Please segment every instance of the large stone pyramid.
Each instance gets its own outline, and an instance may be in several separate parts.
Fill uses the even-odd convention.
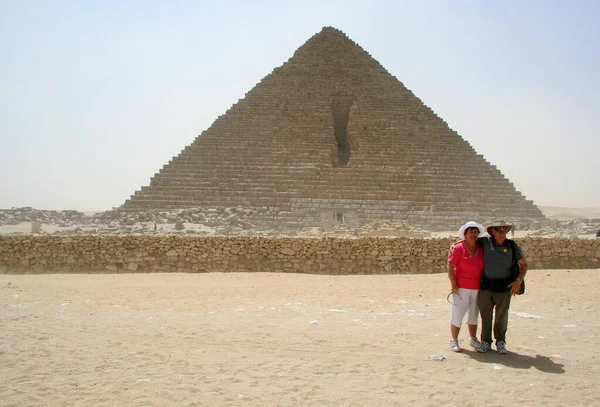
[[[288,61],[268,75],[153,177],[149,185],[136,192],[123,206],[124,210],[172,209],[196,207],[227,207],[268,208],[270,215],[262,218],[265,222],[291,229],[312,226],[330,227],[340,223],[356,227],[377,220],[395,221],[440,230],[457,227],[469,219],[482,221],[500,217],[520,221],[543,218],[541,211],[517,191],[495,166],[491,165],[427,106],[365,51],[339,30],[327,26],[300,47]]]

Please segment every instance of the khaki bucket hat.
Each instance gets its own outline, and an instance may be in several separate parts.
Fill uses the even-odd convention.
[[[486,230],[489,235],[492,235],[492,229],[496,227],[502,227],[506,233],[510,231],[512,228],[511,222],[507,222],[503,220],[494,220],[492,223],[487,226]]]

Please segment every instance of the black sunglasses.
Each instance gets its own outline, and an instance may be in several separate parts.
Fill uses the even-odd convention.
[[[510,227],[493,227],[493,231],[494,230],[500,233],[504,233],[508,232],[509,228]]]

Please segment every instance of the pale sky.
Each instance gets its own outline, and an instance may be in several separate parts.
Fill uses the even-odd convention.
[[[0,208],[31,206],[42,209],[106,210],[120,205],[214,121],[276,67],[282,65],[298,47],[325,26],[337,27],[359,44],[513,182],[517,189],[539,206],[600,207],[600,30],[600,0],[478,1],[347,1],[144,1],[66,1],[0,0]]]

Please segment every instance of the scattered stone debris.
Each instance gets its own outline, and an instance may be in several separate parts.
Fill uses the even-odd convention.
[[[294,236],[297,232],[279,230],[275,227],[268,227],[260,228],[255,225],[273,217],[274,208],[267,208],[263,210],[240,208],[193,208],[168,211],[151,210],[143,212],[131,212],[117,208],[107,211],[88,215],[82,212],[70,211],[39,210],[29,207],[22,208],[0,209],[0,226],[27,224],[38,222],[44,226],[38,234],[47,235],[100,234],[186,234],[227,236],[232,235],[249,236],[253,235],[262,236]],[[31,229],[29,225],[26,232],[24,227],[20,232],[8,232],[8,234],[28,234]]]
[[[600,218],[594,219],[582,219],[582,218],[568,221],[548,220],[533,222],[527,226],[529,230],[536,230],[530,235],[535,236],[549,236],[574,237],[581,235],[593,234],[600,229]]]
[[[191,208],[168,211],[152,210],[137,212],[126,211],[121,208],[116,208],[103,212],[89,214],[73,210],[52,211],[23,207],[22,208],[0,209],[0,226],[15,226],[27,223],[27,228],[13,228],[11,232],[2,231],[3,234],[29,234],[33,230],[39,230],[36,234],[43,235],[106,234],[179,234],[209,236],[247,236],[348,237],[377,237],[386,236],[424,238],[433,236],[430,232],[414,226],[398,222],[379,220],[353,229],[345,224],[338,224],[326,231],[321,227],[305,227],[296,219],[291,219],[283,226],[278,219],[287,215],[278,208],[266,207],[261,209],[236,207],[226,208]],[[595,234],[600,228],[600,219],[578,219],[567,221],[549,220],[515,223],[515,230],[530,230],[529,236],[562,237],[573,237],[578,235]],[[35,223],[40,229],[31,227]]]
[[[5,225],[16,225],[23,222],[28,222],[37,221],[46,224],[59,224],[72,225],[85,223],[87,216],[82,212],[71,210],[56,211],[40,210],[29,207],[23,207],[21,208],[4,209],[0,210],[0,226]]]

